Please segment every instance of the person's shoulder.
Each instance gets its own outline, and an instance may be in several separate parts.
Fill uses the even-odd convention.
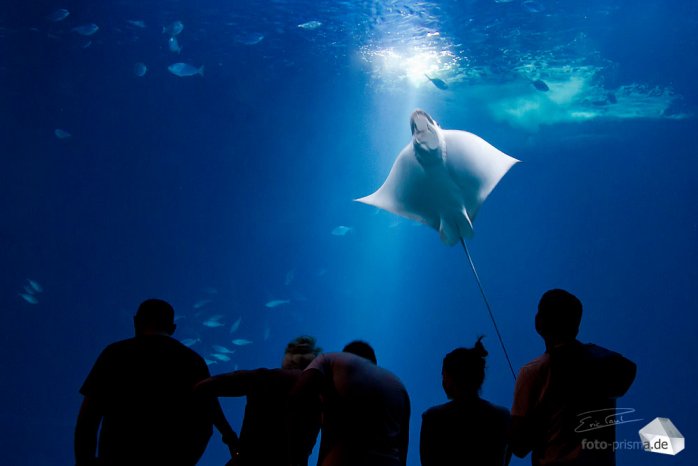
[[[508,419],[510,416],[510,410],[502,406],[494,404],[487,400],[481,399],[481,402],[484,409],[498,417]]]
[[[449,400],[449,402],[433,406],[424,411],[422,415],[423,418],[431,419],[432,418],[437,418],[441,416],[445,413],[451,411],[453,408],[453,402]]]
[[[108,344],[102,351],[100,355],[101,358],[115,356],[129,351],[133,351],[136,345],[135,338],[127,338],[129,339],[124,339]]]
[[[550,363],[550,355],[547,353],[543,353],[537,357],[522,366],[520,370],[521,373],[534,373],[539,371]]]

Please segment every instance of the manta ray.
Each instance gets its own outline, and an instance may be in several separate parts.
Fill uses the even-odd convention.
[[[443,242],[451,246],[464,238],[471,238],[473,234],[473,222],[482,204],[500,180],[518,160],[505,154],[478,136],[465,131],[441,129],[431,116],[421,109],[412,113],[410,121],[412,139],[400,153],[383,185],[375,193],[355,200],[425,224],[437,230]]]
[[[443,242],[450,246],[460,241],[466,254],[514,379],[516,375],[472,259],[464,240],[473,236],[473,222],[481,206],[501,179],[518,160],[502,152],[477,135],[465,131],[441,129],[431,116],[423,110],[414,110],[410,119],[412,139],[398,155],[386,180],[378,190],[371,195],[355,200],[425,224],[438,231]]]

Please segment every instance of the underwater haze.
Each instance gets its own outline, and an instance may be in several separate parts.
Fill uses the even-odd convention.
[[[512,375],[461,246],[446,247],[432,228],[354,201],[377,190],[410,137],[410,113],[421,107],[445,128],[470,131],[522,162],[511,168],[480,209],[468,245],[515,370],[545,350],[532,322],[539,296],[550,288],[565,288],[583,300],[584,314],[579,339],[614,349],[637,363],[638,377],[618,407],[634,409],[633,421],[617,426],[617,440],[638,441],[638,429],[657,417],[669,417],[686,439],[687,449],[673,457],[629,448],[616,451],[618,465],[695,465],[698,363],[695,332],[698,327],[698,120],[698,3],[692,0],[534,0],[352,1],[346,0],[36,1],[4,5],[0,18],[0,242],[1,370],[0,457],[6,466],[73,465],[72,437],[81,398],[78,390],[100,351],[109,343],[132,336],[132,317],[140,301],[157,296],[174,304],[178,327],[175,336],[207,359],[211,373],[280,365],[286,342],[300,334],[313,334],[324,351],[337,351],[350,340],[364,338],[375,346],[379,364],[400,376],[413,401],[408,465],[418,466],[421,412],[446,400],[441,387],[441,358],[457,346],[471,346],[481,334],[490,353],[482,397],[510,409],[513,395]],[[228,454],[216,432],[200,465],[224,465]],[[235,430],[240,428],[245,399],[224,399],[224,411]],[[528,456],[510,464],[531,464]]]

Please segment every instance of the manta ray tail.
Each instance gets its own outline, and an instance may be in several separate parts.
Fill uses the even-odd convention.
[[[480,291],[497,335],[510,369],[515,382],[516,380],[516,375],[503,340],[494,317],[491,307],[485,293],[471,256],[464,240],[459,238],[473,272]]]

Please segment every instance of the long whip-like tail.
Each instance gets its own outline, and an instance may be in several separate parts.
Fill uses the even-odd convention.
[[[512,376],[516,382],[516,375],[514,370],[502,337],[499,330],[490,305],[485,293],[481,282],[473,261],[465,242],[463,238],[459,238],[461,243],[475,277],[477,283],[495,330],[512,374]]]

